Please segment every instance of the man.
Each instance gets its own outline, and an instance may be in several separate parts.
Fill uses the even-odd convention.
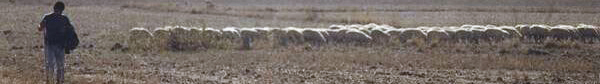
[[[62,12],[65,8],[65,3],[58,1],[60,2],[56,2],[53,8],[54,12],[45,15],[39,25],[38,30],[43,32],[44,36],[44,52],[46,60],[47,83],[56,83],[60,84],[64,82],[64,57],[65,53],[69,54],[71,50],[74,50],[77,45],[79,41],[78,42],[77,36],[71,23],[68,17],[62,14]]]

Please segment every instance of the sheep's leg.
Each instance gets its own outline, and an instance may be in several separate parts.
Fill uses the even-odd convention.
[[[243,40],[243,48],[246,49],[250,49],[251,48],[251,44],[252,38],[246,37],[244,37]]]
[[[280,38],[279,43],[281,46],[288,46],[288,42],[289,38]]]
[[[598,36],[590,38],[590,44],[592,44],[596,41],[600,41],[600,36]]]
[[[582,41],[589,44],[593,43],[594,39],[592,38],[584,37],[583,36]]]

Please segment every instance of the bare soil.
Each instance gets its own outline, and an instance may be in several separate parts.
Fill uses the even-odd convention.
[[[599,43],[591,44],[576,42],[560,42],[532,43],[512,41],[490,44],[426,44],[419,42],[411,42],[404,44],[357,45],[329,44],[321,47],[297,46],[286,48],[272,48],[267,46],[251,50],[223,49],[209,49],[190,51],[113,51],[109,50],[117,43],[126,43],[127,31],[133,27],[155,28],[170,25],[223,28],[228,26],[239,27],[311,27],[324,28],[334,24],[379,23],[399,27],[438,26],[458,26],[464,24],[485,24],[505,25],[528,24],[577,24],[581,23],[598,25],[600,16],[597,1],[591,0],[553,0],[533,1],[511,0],[446,0],[441,2],[436,0],[375,0],[326,0],[214,0],[214,9],[202,0],[74,0],[65,0],[68,6],[65,13],[71,18],[81,39],[81,46],[72,54],[66,56],[66,82],[75,84],[134,83],[150,84],[159,83],[322,83],[492,83],[598,83],[600,79],[600,62]],[[16,0],[16,2],[0,1],[0,14],[4,15],[0,19],[0,83],[17,84],[44,83],[42,45],[41,35],[35,29],[43,14],[50,12],[52,2],[45,0]]]

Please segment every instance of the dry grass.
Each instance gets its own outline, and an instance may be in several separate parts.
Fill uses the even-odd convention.
[[[109,51],[115,43],[126,43],[127,31],[133,27],[145,27],[151,29],[168,25],[177,25],[201,27],[205,26],[219,28],[230,26],[245,27],[265,26],[274,27],[326,27],[333,24],[372,23],[385,23],[400,27],[431,26],[446,26],[468,24],[485,24],[508,25],[527,23],[566,24],[575,24],[579,23],[598,24],[596,7],[577,6],[559,7],[546,7],[547,4],[536,4],[532,7],[480,6],[461,5],[461,3],[446,2],[442,7],[427,1],[415,2],[417,6],[376,6],[383,3],[368,3],[367,7],[356,7],[347,4],[351,2],[357,3],[362,0],[349,0],[339,1],[339,5],[316,4],[311,9],[307,8],[312,1],[306,1],[305,6],[286,5],[294,2],[283,1],[273,1],[282,5],[259,5],[263,2],[273,0],[261,0],[251,3],[259,6],[239,5],[247,1],[215,0],[215,8],[208,9],[204,2],[186,1],[181,0],[171,1],[112,2],[93,5],[102,1],[92,1],[80,0],[66,3],[71,4],[66,11],[74,23],[82,41],[81,46],[74,54],[67,56],[67,82],[76,84],[101,83],[142,83],[146,84],[169,83],[598,83],[599,53],[595,52],[600,48],[599,44],[588,44],[568,41],[537,44],[517,41],[509,41],[487,44],[447,44],[443,43],[431,44],[414,40],[406,44],[395,43],[376,45],[352,45],[340,44],[317,47],[303,45],[286,47],[275,47],[271,41],[261,42],[252,50],[237,50],[238,43],[216,42],[224,44],[207,49],[192,51],[144,52]],[[35,28],[40,16],[49,11],[47,2],[33,3],[28,0],[17,0],[16,4],[0,3],[0,12],[12,17],[0,17],[0,30],[12,32],[8,34],[0,34],[0,83],[19,84],[42,83],[43,67],[40,44],[41,40]],[[515,4],[512,0],[501,0],[496,2]],[[569,0],[578,5],[587,0]],[[391,0],[390,4],[403,3],[403,1]],[[487,2],[470,2],[484,4],[496,1],[492,0]],[[467,3],[470,0],[455,0]],[[390,0],[377,0],[384,2]]]

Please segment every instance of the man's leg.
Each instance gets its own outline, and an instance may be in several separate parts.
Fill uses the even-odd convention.
[[[44,50],[45,56],[46,76],[46,82],[49,84],[53,84],[55,81],[54,77],[55,67],[54,69],[55,65],[54,51],[50,46],[46,45],[45,44]]]
[[[64,64],[65,56],[64,58],[65,53],[64,52],[64,48],[60,47],[56,47],[55,54],[56,64],[57,72],[56,70],[57,74],[56,73],[57,77],[57,82],[60,84],[64,83],[64,72],[65,74]]]

